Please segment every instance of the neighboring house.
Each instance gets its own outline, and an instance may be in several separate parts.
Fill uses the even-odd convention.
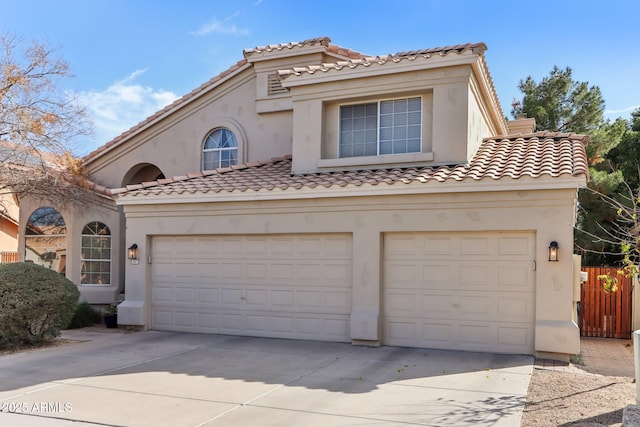
[[[110,302],[124,286],[127,298],[119,307],[119,322],[162,330],[213,333],[542,355],[562,359],[579,351],[579,331],[574,320],[572,248],[577,189],[585,186],[588,174],[583,135],[532,132],[533,120],[506,122],[485,61],[485,44],[469,44],[371,57],[331,44],[328,37],[244,50],[244,60],[87,156],[84,162],[97,191],[115,201],[77,211],[60,211],[51,235],[67,243],[48,250],[65,257],[66,274],[80,286],[83,297],[94,303]],[[23,201],[20,224],[25,224],[43,203]],[[559,261],[548,261],[551,241],[559,244]],[[127,259],[127,248],[136,248],[135,259]]]
[[[12,195],[8,194],[0,197],[0,263],[15,260],[15,256],[18,246],[18,223],[19,209],[17,199]]]

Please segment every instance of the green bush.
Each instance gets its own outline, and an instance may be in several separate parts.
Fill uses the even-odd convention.
[[[67,328],[68,329],[73,329],[82,328],[87,326],[91,326],[102,321],[102,317],[100,312],[92,307],[88,302],[84,301],[78,303],[76,307],[75,312]]]
[[[9,264],[0,264],[0,348],[13,347],[22,344],[36,344],[44,339],[58,336],[60,330],[68,325],[74,313],[80,293],[74,283],[55,271],[30,263],[11,263]]]

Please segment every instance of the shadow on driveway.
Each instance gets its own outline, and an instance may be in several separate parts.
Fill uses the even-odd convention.
[[[71,420],[79,422],[129,426],[276,425],[309,425],[342,426],[363,424],[390,425],[470,426],[519,425],[532,369],[533,357],[392,347],[369,348],[336,343],[148,331],[132,334],[108,334],[93,341],[31,352],[0,356],[0,402],[6,410],[10,404],[25,403],[23,414],[0,413],[0,424],[26,426],[25,422],[52,420]],[[43,403],[68,404],[65,410],[34,412],[34,406]]]

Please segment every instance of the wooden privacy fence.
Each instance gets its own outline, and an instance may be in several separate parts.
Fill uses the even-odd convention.
[[[583,267],[582,271],[588,272],[588,281],[581,284],[581,294],[579,314],[579,324],[582,337],[604,337],[626,339],[630,339],[632,330],[632,302],[633,280],[617,273],[619,269],[614,267]],[[607,274],[618,279],[618,292],[604,292],[603,287],[604,281],[597,276]]]
[[[4,252],[0,252],[0,263],[9,263],[18,262],[18,252],[8,252],[2,251]]]

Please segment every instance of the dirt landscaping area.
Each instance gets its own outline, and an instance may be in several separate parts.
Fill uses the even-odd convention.
[[[635,404],[636,392],[632,377],[614,377],[583,373],[583,374],[534,369],[528,391],[527,400],[522,419],[521,427],[537,427],[576,426],[582,424],[593,423],[608,426],[621,426],[623,409],[629,404]]]
[[[632,341],[607,338],[581,338],[581,355],[572,358],[573,364],[562,364],[537,360],[532,375],[521,425],[525,427],[564,426],[621,426],[623,410],[628,404],[635,404],[636,400],[635,374]]]

